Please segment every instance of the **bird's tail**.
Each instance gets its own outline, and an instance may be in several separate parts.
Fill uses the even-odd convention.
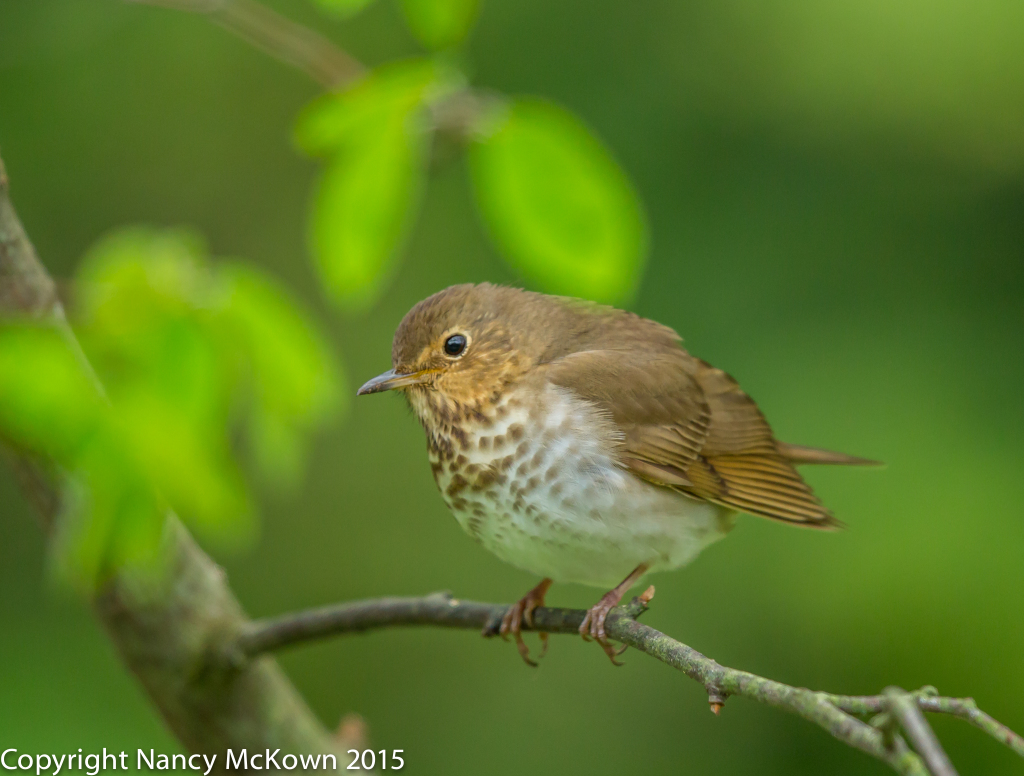
[[[820,464],[843,465],[882,466],[882,462],[817,448],[791,444],[780,442],[776,442],[777,447],[780,454],[793,464]]]

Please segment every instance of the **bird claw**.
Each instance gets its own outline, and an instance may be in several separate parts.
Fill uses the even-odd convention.
[[[548,650],[549,640],[549,634],[545,632],[539,632],[538,634],[541,645],[541,650],[537,657],[537,660],[542,659],[546,654]]]
[[[551,583],[550,579],[545,579],[516,603],[509,607],[502,619],[498,634],[507,642],[510,635],[514,638],[517,649],[524,662],[531,667],[537,667],[538,663],[529,657],[529,649],[522,636],[521,628],[524,621],[531,629],[534,625],[533,616],[534,609],[544,605],[544,597]],[[548,634],[540,631],[541,649],[537,659],[541,658],[546,654],[548,646]]]
[[[649,568],[649,564],[640,564],[617,586],[608,592],[592,607],[588,610],[579,628],[580,633],[585,641],[596,640],[613,664],[617,666],[624,664],[615,659],[626,650],[627,646],[623,645],[617,650],[608,640],[604,625],[608,614],[612,608],[619,604],[626,592]],[[650,586],[638,598],[645,607],[654,596],[654,587]]]
[[[530,658],[529,649],[524,640],[520,632],[515,632],[515,641],[517,649],[521,657],[526,664],[532,667],[538,667],[538,663],[534,660]]]
[[[616,649],[610,642],[604,641],[606,642],[599,642],[606,655],[614,666],[621,667],[625,665],[624,663],[616,659],[624,650],[622,649]]]
[[[613,594],[609,592],[597,604],[588,610],[579,628],[580,633],[584,641],[596,641],[614,665],[619,666],[625,665],[616,658],[624,652],[627,646],[623,644],[621,648],[614,647],[607,637],[604,626],[608,613],[619,602]]]

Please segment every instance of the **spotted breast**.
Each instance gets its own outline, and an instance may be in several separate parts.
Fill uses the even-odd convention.
[[[615,458],[621,435],[605,414],[567,389],[547,382],[542,386],[522,386],[507,391],[487,407],[454,417],[420,392],[409,396],[427,431],[430,460],[437,486],[461,527],[487,549],[514,566],[557,581],[611,587],[642,563],[652,571],[673,569],[688,563],[707,545],[725,535],[733,525],[735,513],[725,507],[694,499],[649,483],[627,472]]]

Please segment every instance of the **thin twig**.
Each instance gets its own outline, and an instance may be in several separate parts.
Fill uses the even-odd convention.
[[[899,688],[889,687],[882,693],[887,701],[889,711],[896,718],[915,749],[921,757],[932,776],[958,776],[957,772],[924,716],[913,695]]]
[[[899,736],[887,737],[878,729],[857,718],[891,710],[890,696],[842,696],[798,688],[721,665],[686,645],[636,620],[646,610],[646,603],[638,597],[625,606],[614,609],[605,625],[609,636],[681,670],[708,690],[710,703],[719,707],[730,695],[737,695],[797,714],[827,730],[833,736],[886,762],[901,774],[928,774],[924,760],[906,747]],[[249,623],[234,645],[239,655],[251,657],[292,645],[336,635],[390,627],[417,625],[481,630],[487,635],[494,635],[508,605],[461,600],[443,592],[417,598],[382,598],[340,604]],[[971,699],[942,698],[925,691],[906,695],[920,710],[949,714],[967,719],[1024,757],[1021,737],[979,710]],[[542,607],[534,611],[534,624],[523,629],[550,633],[577,634],[585,611]],[[927,750],[916,728],[897,715],[918,751]],[[932,771],[945,776],[955,771]]]
[[[938,693],[914,693],[918,705],[923,711],[933,713],[943,713],[963,719],[973,724],[1024,758],[1024,738],[986,713],[980,710],[973,698],[960,698],[936,697]],[[847,696],[830,694],[826,697],[834,705],[847,713],[864,716],[883,712],[887,708],[884,696]]]
[[[166,8],[203,15],[272,57],[302,71],[315,81],[328,89],[337,90],[350,84],[366,74],[367,68],[345,51],[316,31],[292,21],[254,0],[124,0],[129,3]],[[429,126],[437,134],[449,136],[459,142],[464,142],[477,130],[480,117],[496,110],[504,102],[500,96],[490,91],[466,87],[449,91],[427,104]]]
[[[307,73],[311,78],[327,88],[334,89],[346,85],[364,74],[366,69],[360,62],[322,35],[290,20],[254,0],[125,0],[131,3],[156,6],[202,14],[266,53]]]

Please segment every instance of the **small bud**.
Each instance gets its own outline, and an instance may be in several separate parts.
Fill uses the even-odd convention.
[[[725,703],[727,697],[725,694],[709,688],[708,693],[708,697],[710,709],[716,716],[718,716]]]

